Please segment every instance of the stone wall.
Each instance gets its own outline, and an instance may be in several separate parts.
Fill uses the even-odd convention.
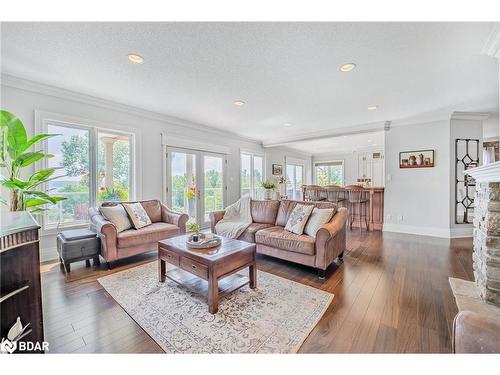
[[[482,182],[477,184],[475,197],[474,230],[474,251],[473,255],[474,269],[474,274],[476,283],[480,290],[481,296],[486,302],[500,306],[500,182]]]

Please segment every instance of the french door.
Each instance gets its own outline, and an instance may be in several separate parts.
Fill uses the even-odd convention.
[[[224,209],[226,201],[226,155],[207,152],[186,149],[167,147],[166,196],[167,205],[176,211],[188,214],[190,218],[188,223],[197,223],[203,228],[208,227],[210,223],[209,216],[210,212]]]

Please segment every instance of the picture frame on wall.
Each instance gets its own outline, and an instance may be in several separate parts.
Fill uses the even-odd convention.
[[[282,175],[283,171],[283,169],[282,165],[278,164],[272,164],[272,174],[275,175]]]
[[[427,168],[434,167],[435,160],[434,159],[434,150],[420,150],[416,151],[405,151],[399,153],[399,168]]]

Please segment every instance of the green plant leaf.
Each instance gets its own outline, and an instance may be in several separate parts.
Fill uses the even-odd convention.
[[[19,153],[23,151],[27,142],[27,138],[26,131],[22,122],[18,117],[13,117],[7,123],[8,128],[7,139],[8,145],[12,148],[14,152]]]
[[[24,151],[32,146],[36,143],[49,138],[60,135],[61,134],[48,134],[42,133],[44,134],[39,134],[27,141],[25,146],[27,146],[21,151]]]
[[[8,123],[13,119],[17,117],[16,116],[9,112],[4,110],[1,110],[0,113],[0,127],[8,127]]]
[[[25,200],[25,206],[26,208],[33,207],[50,203],[52,203],[52,202],[46,199],[40,198],[29,198]]]
[[[30,165],[37,161],[38,161],[44,158],[50,158],[54,156],[51,154],[44,154],[43,152],[37,151],[35,152],[28,152],[18,156],[14,161],[12,165],[20,167],[25,167]]]
[[[51,176],[56,170],[61,168],[47,168],[49,169],[44,169],[37,172],[36,172],[29,177],[28,181],[31,182],[40,182],[45,180]]]
[[[11,189],[25,189],[29,184],[29,183],[20,179],[13,177],[15,178],[9,179],[2,179],[0,180],[0,184],[6,188]]]
[[[58,202],[66,199],[65,197],[55,196],[51,196],[43,192],[39,191],[33,191],[29,190],[31,191],[25,191],[24,194],[29,197],[32,198],[38,198],[46,200],[54,204]]]

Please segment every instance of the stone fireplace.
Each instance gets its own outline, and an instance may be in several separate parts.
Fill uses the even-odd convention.
[[[475,206],[474,219],[474,241],[473,263],[475,282],[480,296],[482,300],[488,303],[500,306],[500,162],[496,162],[488,165],[468,170],[466,173],[471,176],[476,180],[476,190],[474,202]]]

